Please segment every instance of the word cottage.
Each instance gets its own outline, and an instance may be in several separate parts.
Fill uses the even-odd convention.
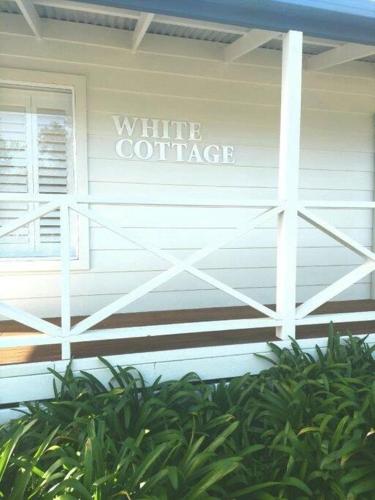
[[[179,121],[161,119],[143,118],[112,115],[118,137],[115,147],[117,155],[124,159],[134,159],[160,161],[219,164],[234,164],[234,147],[230,145],[208,144],[202,144],[201,124],[197,122]]]

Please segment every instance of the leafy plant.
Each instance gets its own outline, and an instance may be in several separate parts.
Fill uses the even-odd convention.
[[[271,368],[256,375],[249,374],[216,384],[204,383],[196,374],[189,374],[177,381],[163,382],[159,379],[148,387],[139,373],[131,368],[114,367],[102,359],[114,378],[107,388],[90,373],[74,374],[70,365],[63,376],[54,373],[61,386],[55,385],[55,398],[51,401],[30,403],[27,414],[0,428],[0,497],[11,500],[36,499],[140,499],[251,499],[297,499],[334,500],[375,499],[375,371],[374,348],[367,345],[365,340],[350,336],[344,342],[331,330],[326,353],[316,347],[314,356],[304,352],[294,340],[290,349],[282,349],[276,344],[271,344],[273,356]]]

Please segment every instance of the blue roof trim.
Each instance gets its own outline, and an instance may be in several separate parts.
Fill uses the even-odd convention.
[[[292,29],[302,31],[306,34],[312,36],[366,44],[375,45],[375,0],[183,0],[78,0],[85,3],[92,3],[187,18],[236,25],[249,28],[258,28],[285,32]]]

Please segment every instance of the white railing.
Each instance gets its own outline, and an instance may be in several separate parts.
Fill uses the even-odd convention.
[[[277,201],[267,200],[243,202],[235,200],[227,204],[207,202],[198,204],[191,200],[182,203],[179,199],[166,201],[156,194],[152,197],[102,198],[95,196],[74,197],[62,196],[40,196],[33,198],[23,195],[4,194],[0,196],[0,201],[29,201],[42,205],[26,216],[0,229],[0,237],[58,208],[61,212],[61,327],[7,304],[0,304],[0,314],[29,326],[45,334],[20,337],[0,337],[0,346],[49,344],[58,343],[62,345],[62,357],[67,360],[70,356],[70,346],[72,342],[151,335],[256,328],[275,327],[278,337],[285,340],[290,336],[294,337],[297,325],[326,323],[330,321],[348,322],[375,319],[375,312],[346,313],[329,315],[311,314],[321,305],[342,292],[375,269],[375,254],[310,211],[315,208],[375,208],[375,203],[331,202],[298,202],[298,189],[302,79],[302,57],[303,37],[301,32],[290,31],[283,36],[279,154],[278,171],[279,176]],[[84,319],[72,327],[70,305],[70,273],[71,261],[69,247],[69,213],[72,211],[85,218],[100,224],[113,232],[164,259],[171,264],[170,268]],[[245,207],[263,209],[261,213],[222,238],[198,250],[187,258],[182,260],[138,236],[134,238],[128,231],[104,217],[95,206],[106,204],[133,205],[204,206]],[[96,324],[125,307],[175,276],[185,271],[259,311],[264,316],[259,318],[151,326],[113,330],[91,330]],[[268,307],[197,268],[197,262],[231,241],[259,226],[273,216],[277,216],[277,255],[276,312]],[[364,263],[296,308],[296,270],[298,217],[301,217],[365,259]]]
[[[9,336],[1,335],[0,348],[27,345],[62,344],[62,359],[70,359],[71,343],[76,342],[156,335],[169,335],[197,332],[257,328],[281,327],[285,322],[281,308],[277,307],[275,311],[196,267],[197,263],[213,252],[260,226],[273,217],[278,217],[284,213],[285,207],[282,202],[267,200],[253,201],[246,203],[236,201],[226,204],[208,202],[198,204],[193,202],[167,203],[156,196],[146,201],[140,197],[115,198],[92,196],[73,197],[64,195],[51,196],[43,195],[37,196],[1,194],[0,201],[15,202],[21,201],[41,204],[38,208],[0,229],[1,238],[55,210],[60,209],[61,237],[61,327],[6,303],[0,303],[0,315],[24,324],[42,333],[38,335]],[[71,256],[70,251],[70,211],[104,227],[170,263],[171,267],[72,326],[70,304],[71,297],[70,288]],[[138,236],[134,237],[129,231],[105,217],[95,206],[112,204],[123,205],[171,206],[240,207],[263,209],[260,213],[212,243],[194,252],[185,259],[179,259],[167,251],[158,247]],[[260,312],[264,317],[244,319],[212,321],[133,327],[103,330],[92,330],[98,323],[124,308],[174,277],[185,271]],[[304,325],[375,320],[375,311],[326,314],[310,314],[315,310],[370,273],[375,270],[375,253],[363,246],[343,232],[314,214],[311,210],[315,208],[349,209],[375,209],[375,202],[334,202],[311,201],[298,203],[297,215],[365,259],[362,264],[297,307],[293,303],[292,329],[288,332],[293,338],[296,326]],[[293,230],[297,232],[297,218],[291,220],[296,226]],[[277,264],[282,265],[282,260]]]

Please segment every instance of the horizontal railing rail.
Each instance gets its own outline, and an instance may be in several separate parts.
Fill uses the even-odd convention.
[[[283,205],[282,200],[272,199],[250,199],[246,201],[234,198],[227,201],[223,202],[222,198],[207,198],[203,201],[197,201],[190,198],[182,201],[180,194],[177,201],[171,200],[169,196],[166,200],[165,195],[145,194],[141,195],[132,193],[126,194],[126,196],[78,195],[54,194],[45,194],[33,195],[18,193],[0,193],[0,201],[15,202],[46,203],[72,202],[90,204],[141,205],[181,206],[194,206],[199,207],[206,206],[215,208],[218,207],[228,207],[232,206],[261,208],[274,207]],[[375,209],[375,201],[329,200],[303,200],[298,203],[298,209],[310,208],[355,209]]]
[[[196,201],[190,197],[182,201],[180,194],[176,200],[171,200],[169,197],[167,202],[164,195],[145,195],[129,194],[122,196],[78,195],[80,196],[42,194],[38,195],[0,193],[0,202],[4,201],[8,202],[53,203],[71,203],[105,205],[115,205],[176,206],[205,207],[210,207],[214,208],[221,207],[228,208],[233,207],[266,208],[279,206],[280,202],[276,200],[264,200],[266,199],[245,201],[237,198],[230,199],[225,202],[221,199],[215,198]]]

